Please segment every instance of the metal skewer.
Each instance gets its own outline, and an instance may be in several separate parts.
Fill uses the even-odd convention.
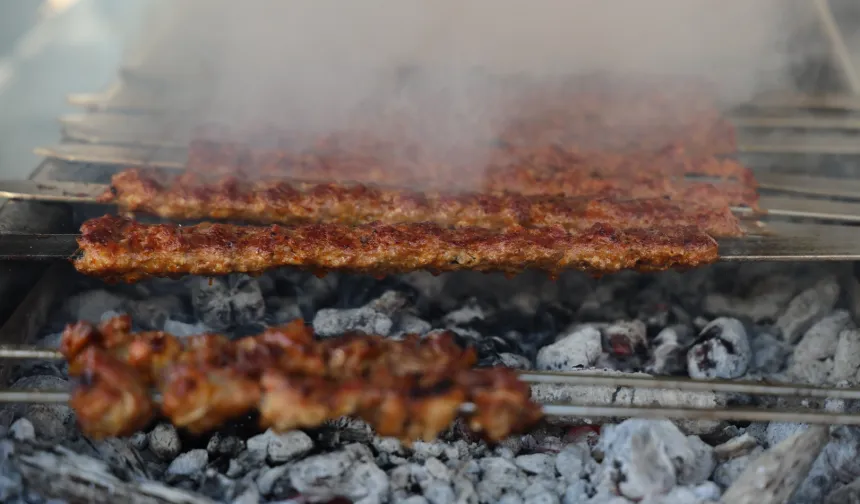
[[[765,195],[760,197],[759,204],[762,210],[754,211],[749,208],[735,207],[731,210],[740,217],[756,218],[777,217],[789,217],[860,223],[860,202],[815,200],[789,196],[771,196]],[[0,180],[0,198],[23,200],[92,204],[100,203],[97,199],[106,193],[111,187],[106,184],[67,182],[41,182],[30,180]],[[853,196],[860,199],[860,191]]]
[[[827,399],[860,400],[860,388],[832,388],[807,385],[783,384],[776,383],[770,384],[747,381],[706,380],[666,377],[610,376],[577,372],[573,373],[537,371],[526,371],[518,374],[521,381],[531,384],[550,384],[576,386],[623,387],[646,389],[668,389],[693,392],[709,392]],[[63,360],[64,356],[58,351],[38,348],[28,345],[8,345],[0,345],[0,359],[14,359]]]
[[[743,408],[689,408],[654,406],[615,406],[576,404],[542,404],[542,411],[544,415],[552,417],[609,418],[619,417],[653,419],[711,420],[795,422],[813,424],[840,425],[860,425],[860,415],[825,412],[792,411]],[[59,391],[38,391],[0,390],[0,403],[37,404],[60,404],[67,403],[71,396],[69,392]],[[463,414],[475,411],[476,407],[473,403],[466,402],[459,408]]]

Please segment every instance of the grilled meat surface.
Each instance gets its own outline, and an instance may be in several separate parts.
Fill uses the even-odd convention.
[[[739,236],[743,234],[738,221],[729,208],[718,201],[701,200],[678,203],[662,198],[638,199],[618,199],[598,197],[527,196],[513,193],[482,194],[478,193],[421,193],[404,189],[385,188],[356,184],[321,183],[301,183],[276,180],[247,182],[235,177],[223,177],[212,182],[200,174],[168,175],[162,171],[130,169],[113,176],[111,191],[101,198],[103,202],[116,202],[124,212],[138,212],[176,220],[233,220],[262,223],[295,224],[326,222],[357,225],[375,223],[390,224],[431,222],[444,226],[466,226],[493,229],[558,226],[571,231],[583,231],[597,224],[610,223],[620,229],[695,225],[710,235],[718,237]]]
[[[112,281],[134,282],[150,277],[174,277],[188,274],[213,276],[236,272],[257,273],[280,267],[297,267],[320,272],[336,270],[382,275],[422,270],[437,272],[462,270],[493,271],[513,274],[529,269],[540,269],[554,275],[570,268],[601,274],[628,269],[655,271],[678,267],[694,267],[715,262],[718,258],[718,246],[714,239],[694,227],[635,229],[620,230],[605,224],[597,224],[584,231],[571,233],[559,227],[510,229],[497,232],[481,228],[445,228],[433,223],[348,225],[330,223],[305,225],[257,227],[207,223],[191,226],[171,224],[141,224],[129,219],[109,215],[84,222],[78,242],[82,254],[73,263],[79,272]]]
[[[196,140],[190,144],[186,170],[195,173],[232,175],[243,173],[250,177],[268,176],[344,182],[380,183],[433,189],[455,186],[470,187],[477,190],[496,190],[537,192],[544,193],[555,188],[549,185],[513,186],[508,182],[517,180],[519,172],[560,172],[570,185],[579,180],[601,180],[631,177],[645,181],[658,177],[692,175],[707,176],[750,186],[755,182],[750,170],[733,160],[711,156],[695,156],[676,146],[662,146],[659,150],[627,153],[609,150],[585,151],[566,149],[553,144],[535,144],[519,147],[509,144],[491,148],[490,158],[482,165],[463,164],[452,154],[447,154],[450,159],[436,160],[431,154],[417,155],[418,147],[384,144],[371,138],[363,141],[329,140],[310,148],[268,148],[228,141]],[[516,145],[525,143],[521,138]]]
[[[473,369],[476,359],[474,349],[458,347],[449,332],[422,337],[411,335],[400,341],[356,334],[317,342],[301,319],[281,328],[272,328],[259,335],[231,341],[221,335],[205,334],[180,340],[166,333],[133,333],[129,316],[119,316],[97,326],[84,322],[69,325],[63,333],[61,351],[72,364],[70,374],[88,379],[74,391],[72,402],[83,430],[92,437],[118,436],[139,430],[154,418],[157,409],[149,396],[151,385],[162,394],[160,413],[190,432],[203,433],[256,408],[260,411],[262,426],[281,431],[319,426],[322,422],[348,415],[359,416],[375,428],[380,435],[397,437],[405,440],[432,439],[452,423],[465,401],[472,401],[477,408],[469,416],[469,425],[479,434],[494,442],[532,425],[541,418],[540,406],[530,400],[530,388],[518,380],[514,371],[504,368]],[[162,358],[162,348],[180,347],[169,359]],[[149,360],[134,357],[127,349],[137,346],[139,355],[151,356]]]

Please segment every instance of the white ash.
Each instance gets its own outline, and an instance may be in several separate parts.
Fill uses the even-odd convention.
[[[831,381],[835,383],[845,381],[850,385],[858,384],[858,371],[860,371],[860,330],[854,328],[842,330],[839,334],[833,360],[833,369],[831,373]]]
[[[234,274],[224,278],[194,277],[189,280],[191,288],[191,301],[196,317],[211,330],[222,331],[237,327],[247,327],[261,322],[265,314],[266,306],[258,280],[247,275],[241,274]]]
[[[164,295],[166,296],[152,297],[141,300],[128,301],[124,306],[127,313],[131,316],[133,321],[143,324],[142,328],[152,330],[162,330],[168,320],[179,318],[187,312],[182,300],[180,297],[173,295]]]
[[[816,321],[832,311],[839,297],[840,289],[838,281],[831,277],[822,280],[812,287],[798,294],[788,305],[786,309],[776,321],[776,326],[781,330],[783,339],[794,344]]]
[[[346,275],[315,276],[281,270],[258,278],[236,275],[223,278],[146,282],[132,286],[85,290],[69,300],[39,336],[46,345],[56,346],[62,325],[78,317],[97,321],[119,313],[131,313],[137,328],[160,328],[181,336],[217,329],[235,337],[304,317],[325,337],[352,331],[375,332],[389,337],[449,330],[478,351],[480,365],[501,365],[521,369],[571,370],[612,375],[667,375],[778,379],[801,375],[806,382],[856,383],[860,366],[860,337],[846,317],[837,279],[844,275],[829,267],[764,264],[705,268],[691,272],[644,275],[625,273],[598,279],[566,273],[556,283],[532,274],[506,279],[502,275],[416,273],[382,280]],[[46,411],[11,406],[0,409],[0,427],[7,426],[9,440],[30,440],[29,422],[35,443],[50,438],[107,462],[116,471],[142,479],[163,482],[217,502],[295,502],[338,497],[364,502],[586,502],[591,504],[633,502],[606,485],[620,471],[632,471],[630,494],[654,494],[639,502],[709,502],[719,500],[721,491],[742,480],[765,450],[807,426],[761,423],[739,428],[730,423],[711,421],[650,422],[610,424],[579,419],[551,419],[550,424],[492,447],[470,438],[458,423],[438,440],[405,446],[394,440],[376,437],[365,423],[343,418],[314,431],[279,434],[232,426],[197,439],[161,423],[120,442],[92,443],[81,439],[67,407],[48,405]],[[728,398],[711,393],[539,385],[532,387],[535,397],[544,401],[643,406],[724,407]],[[833,439],[801,487],[808,495],[832,493],[853,481],[851,438]],[[14,369],[15,380],[34,376],[49,389],[66,385],[63,365],[38,366],[21,364]],[[704,347],[710,366],[688,366],[688,357]],[[653,473],[640,470],[638,463],[654,455]],[[621,470],[608,462],[608,456],[621,462]],[[712,449],[698,435],[717,445]]]
[[[696,485],[707,481],[716,465],[713,449],[695,436],[686,437],[671,421],[628,420],[616,426],[608,426],[597,447],[603,454],[599,484],[618,490],[619,494],[631,500],[636,500],[668,494],[675,486]]]
[[[713,392],[697,392],[655,389],[644,389],[636,390],[625,387],[590,386],[547,384],[534,384],[532,388],[532,394],[536,401],[548,403],[566,403],[571,402],[577,404],[625,406],[646,406],[656,404],[665,406],[709,408],[716,408],[724,406],[724,399]],[[685,420],[676,423],[688,433],[704,434],[716,432],[723,423],[709,420]],[[645,373],[630,374],[607,370],[582,370],[573,373],[608,375],[613,376],[631,376],[648,377]],[[556,417],[547,420],[554,423],[573,425],[592,422],[584,419],[563,417]]]
[[[794,349],[793,356],[794,361],[802,361],[823,360],[834,356],[837,348],[840,332],[851,324],[851,314],[844,310],[838,310],[822,318],[807,330]]]
[[[807,476],[810,468],[829,439],[827,427],[812,426],[793,435],[769,449],[753,461],[744,472],[732,484],[722,496],[722,502],[742,504],[774,504],[787,502]],[[799,500],[798,503],[807,501]]]
[[[540,370],[565,371],[587,368],[596,362],[602,351],[601,332],[593,327],[587,326],[561,337],[555,342],[542,348],[538,352],[536,360],[536,367]]]
[[[161,460],[172,461],[181,451],[181,442],[178,434],[176,430],[172,425],[165,423],[160,423],[150,432],[147,439],[148,443],[148,447],[153,454]]]
[[[747,372],[752,355],[751,349],[745,329],[742,323],[736,319],[722,317],[714,320],[703,328],[698,338],[687,354],[688,374],[694,378],[721,378],[726,379],[742,377]]]
[[[651,359],[646,364],[644,369],[646,373],[657,375],[674,375],[687,370],[687,342],[690,338],[691,330],[685,326],[673,326],[662,329],[652,341]]]

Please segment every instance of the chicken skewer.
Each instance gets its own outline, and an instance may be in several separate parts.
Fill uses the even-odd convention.
[[[73,362],[85,352],[93,353],[92,343],[97,343],[128,362],[137,362],[137,369],[150,373],[164,374],[157,356],[176,358],[179,348],[169,335],[158,332],[130,333],[130,320],[126,317],[119,317],[101,325],[99,332],[87,324],[68,326],[63,338],[63,351],[59,352],[25,346],[0,346],[0,358],[27,359],[61,359],[68,355],[73,359],[69,369],[73,374],[80,373],[80,365]],[[860,399],[860,389],[833,389],[799,385],[766,384],[737,381],[718,381],[663,378],[598,376],[576,373],[519,372],[518,382],[535,384],[548,383],[601,387],[668,388],[687,391],[705,391],[850,400]],[[813,423],[860,423],[857,416],[814,412],[791,412],[767,410],[645,407],[552,404],[540,406],[544,415],[600,417],[605,416],[627,416],[647,418],[680,418],[803,421]],[[197,359],[209,360],[230,354],[228,342],[213,335],[203,335],[188,345]],[[0,391],[0,401],[25,402],[63,402],[74,398],[63,392],[40,392]],[[267,353],[259,354],[258,340],[245,339],[235,347],[245,351],[246,359],[257,354],[257,360],[245,361],[245,373],[255,362],[262,367],[268,359]],[[269,334],[268,339],[280,333],[281,345],[286,341],[299,342],[311,334],[299,323]],[[352,342],[363,344],[353,347],[353,354],[372,358],[365,343],[373,338],[367,337]],[[341,373],[349,373],[350,366],[341,367],[351,361],[353,366],[362,362],[343,358],[342,350],[336,350]],[[465,401],[458,411],[472,414],[477,406]],[[148,391],[142,388],[121,393],[147,397]],[[433,361],[438,361],[439,354],[451,357],[443,342]],[[299,369],[320,371],[320,361],[307,369],[306,361]],[[95,351],[94,357],[105,359],[108,355]],[[212,428],[220,422],[219,418],[206,424]],[[346,347],[336,343],[335,348],[349,349],[350,345],[346,339]],[[117,383],[124,383],[120,374],[113,376]],[[300,355],[294,352],[293,357],[299,362],[304,362]],[[184,374],[184,383],[192,376]],[[133,405],[149,403],[138,400]],[[471,362],[467,357],[463,364]],[[140,363],[148,363],[141,369]]]

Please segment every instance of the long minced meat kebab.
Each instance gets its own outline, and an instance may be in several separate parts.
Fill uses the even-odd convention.
[[[627,87],[598,77],[553,80],[539,83],[513,79],[499,86],[512,108],[503,125],[484,140],[468,137],[464,142],[486,141],[487,157],[480,170],[471,170],[455,145],[450,153],[438,153],[420,141],[422,130],[407,118],[411,110],[379,108],[380,124],[364,124],[308,139],[306,134],[258,128],[254,145],[234,141],[248,133],[203,133],[191,144],[185,173],[178,176],[133,168],[117,174],[101,201],[116,203],[124,214],[142,213],[179,221],[230,220],[252,225],[203,222],[195,225],[137,223],[129,218],[105,216],[83,224],[74,263],[79,272],[115,282],[188,275],[258,274],[278,267],[295,267],[322,273],[335,270],[380,276],[422,270],[434,272],[469,270],[514,274],[533,268],[555,275],[570,268],[600,275],[626,269],[645,271],[698,267],[719,260],[717,238],[738,237],[745,233],[731,206],[758,210],[757,186],[751,171],[725,156],[735,147],[734,133],[702,85],[656,81]],[[467,178],[476,171],[481,177],[475,186]]]
[[[422,337],[411,334],[398,341],[362,333],[315,341],[313,332],[300,319],[284,327],[270,328],[259,335],[230,341],[224,335],[204,334],[180,339],[162,331],[132,332],[130,316],[118,316],[96,326],[82,321],[68,326],[63,333],[60,350],[69,363],[69,374],[80,379],[70,401],[83,432],[95,438],[128,435],[142,429],[160,414],[191,433],[203,433],[255,410],[259,412],[261,426],[280,431],[321,426],[325,421],[353,415],[367,421],[379,435],[399,438],[405,441],[436,438],[460,413],[465,402],[475,407],[465,415],[469,429],[494,442],[533,426],[542,417],[541,406],[530,399],[530,388],[509,368],[475,368],[475,349],[458,347],[451,333],[437,333]],[[158,402],[153,397],[154,391],[161,395]]]

